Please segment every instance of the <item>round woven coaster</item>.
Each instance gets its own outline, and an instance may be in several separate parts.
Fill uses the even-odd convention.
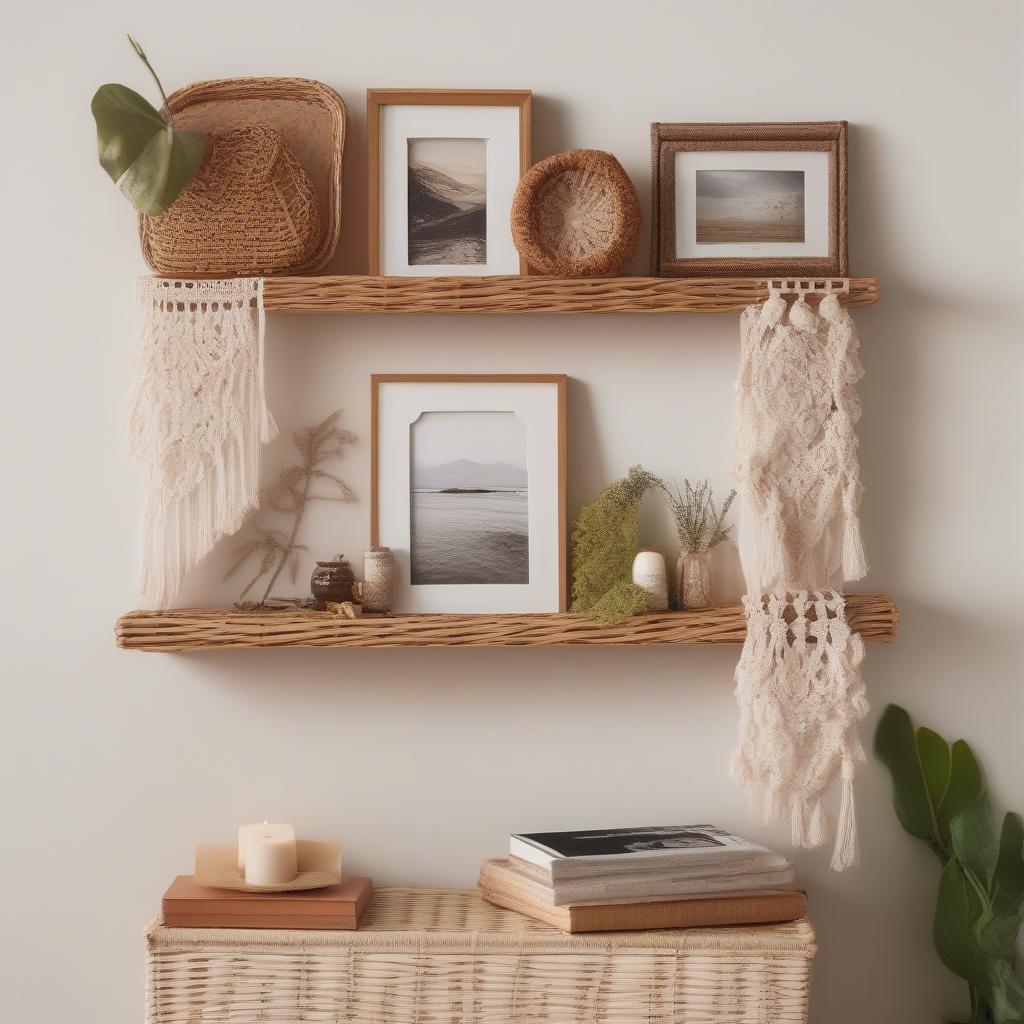
[[[610,154],[599,150],[574,149],[537,162],[520,180],[512,206],[511,223],[514,242],[520,254],[529,265],[542,273],[569,277],[604,276],[617,274],[635,253],[639,234],[640,210],[635,189],[618,160]]]

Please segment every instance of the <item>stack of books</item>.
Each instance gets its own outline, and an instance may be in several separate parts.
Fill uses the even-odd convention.
[[[166,927],[203,928],[328,929],[353,930],[358,928],[362,916],[372,897],[373,887],[370,878],[346,877],[337,884],[311,890],[268,893],[251,893],[197,884],[192,876],[178,876],[166,892],[162,901],[163,922]]]
[[[655,929],[775,923],[799,919],[805,912],[805,894],[795,886],[793,865],[783,856],[711,825],[689,825],[523,834],[511,836],[509,858],[484,861],[478,882],[482,895],[489,903],[533,917],[567,932]]]

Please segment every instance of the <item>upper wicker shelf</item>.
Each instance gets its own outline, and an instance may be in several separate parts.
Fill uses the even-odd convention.
[[[736,312],[768,296],[763,281],[753,278],[671,278],[627,277],[574,279],[532,276],[452,277],[288,276],[266,278],[264,286],[264,304],[267,311],[294,313],[489,314],[640,314]],[[850,278],[850,294],[841,300],[851,309],[877,303],[880,289],[877,278]]]
[[[117,646],[131,650],[177,652],[230,648],[321,646],[325,647],[521,646],[697,644],[743,643],[746,623],[741,605],[729,605],[703,610],[637,616],[616,625],[606,626],[567,614],[529,614],[479,615],[463,614],[401,615],[347,619],[325,613],[289,611],[260,613],[215,609],[190,609],[131,612],[121,617],[116,626]],[[900,616],[889,595],[879,593],[847,594],[848,622],[867,641],[887,642],[893,640]]]

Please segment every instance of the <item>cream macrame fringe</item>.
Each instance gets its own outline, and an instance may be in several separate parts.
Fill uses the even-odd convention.
[[[864,756],[856,731],[868,708],[860,668],[864,653],[862,639],[847,626],[842,582],[863,577],[867,571],[858,518],[861,490],[855,426],[861,411],[854,385],[862,374],[854,323],[833,294],[823,298],[817,314],[801,299],[790,307],[775,293],[765,303],[746,308],[741,319],[741,366],[737,387],[737,480],[741,503],[739,546],[747,587],[747,634],[736,675],[741,740],[732,761],[732,776],[758,796],[766,819],[790,824],[795,846],[823,846],[831,832],[822,800],[835,783],[841,783],[841,802],[831,867],[840,871],[855,862],[857,849],[853,786],[855,766]]]
[[[147,277],[140,279],[139,297],[142,343],[137,377],[129,405],[127,424],[130,454],[146,469],[137,584],[141,592],[157,606],[166,606],[179,592],[186,572],[199,563],[222,537],[236,532],[258,501],[261,444],[271,441],[278,431],[266,403],[264,384],[264,317],[262,280],[180,281]]]

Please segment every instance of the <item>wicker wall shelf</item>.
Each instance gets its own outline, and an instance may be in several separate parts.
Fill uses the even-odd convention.
[[[735,312],[767,297],[766,287],[754,278],[674,278],[626,277],[578,279],[535,276],[452,277],[284,276],[265,280],[265,308],[270,311],[293,313],[494,314],[642,314]],[[842,300],[851,309],[877,303],[880,289],[877,278],[850,278],[850,294]]]
[[[729,605],[698,612],[665,613],[638,616],[616,626],[604,626],[565,614],[483,615],[406,615],[344,619],[326,613],[296,612],[246,613],[231,610],[197,609],[131,612],[120,618],[115,629],[118,647],[131,650],[177,652],[232,648],[317,646],[338,647],[516,646],[698,644],[742,643],[746,631],[741,605]],[[848,594],[846,607],[851,625],[868,641],[889,642],[894,638],[900,614],[888,594]]]

